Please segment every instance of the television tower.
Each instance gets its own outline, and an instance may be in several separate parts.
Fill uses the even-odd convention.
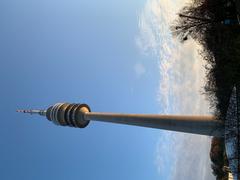
[[[217,120],[212,116],[202,116],[170,115],[134,114],[107,113],[91,112],[90,107],[86,104],[57,103],[46,110],[16,110],[19,112],[34,114],[38,114],[42,116],[46,116],[48,120],[49,120],[58,125],[64,126],[68,126],[82,128],[86,127],[90,121],[98,121],[115,123],[131,125],[161,129],[195,134],[212,136],[223,137],[224,135],[224,125],[221,121]]]

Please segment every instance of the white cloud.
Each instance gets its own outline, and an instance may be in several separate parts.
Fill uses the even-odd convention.
[[[138,63],[136,64],[135,64],[134,68],[135,74],[136,72],[137,77],[140,77],[146,73],[146,70],[143,64],[139,63]]]
[[[211,170],[210,167],[206,166],[209,162],[209,149],[210,143],[206,144],[206,141],[209,141],[209,137],[203,136],[193,135],[189,135],[182,133],[173,133],[167,132],[169,133],[163,133],[159,140],[157,144],[156,155],[156,159],[155,164],[157,165],[157,169],[160,174],[165,174],[167,171],[169,175],[165,179],[171,179],[176,180],[174,179],[183,180],[190,179],[199,180],[214,179],[211,174]]]
[[[202,88],[204,85],[204,64],[199,55],[197,50],[201,47],[191,40],[181,45],[177,40],[173,39],[169,30],[169,26],[176,16],[176,14],[186,1],[180,0],[148,0],[144,9],[139,18],[139,26],[140,30],[139,35],[136,40],[137,45],[145,54],[150,53],[155,55],[159,65],[160,78],[159,83],[159,90],[157,98],[164,108],[160,110],[160,113],[171,114],[209,114],[209,104],[201,94]],[[210,142],[210,138],[209,137],[179,133],[167,132],[165,131],[160,138],[157,144],[156,157],[157,155],[156,162],[159,173],[163,175],[165,171],[169,171],[169,175],[168,179],[196,179],[194,180],[210,179],[214,178],[211,173],[209,156]]]

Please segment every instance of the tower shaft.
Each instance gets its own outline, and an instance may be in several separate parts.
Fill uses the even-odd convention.
[[[109,113],[86,112],[84,115],[85,119],[95,121],[99,121],[131,125],[146,127],[161,129],[173,131],[189,133],[202,135],[215,136],[219,137],[223,136],[224,132],[223,124],[212,116],[199,116],[165,115],[159,115],[133,114],[129,114]]]

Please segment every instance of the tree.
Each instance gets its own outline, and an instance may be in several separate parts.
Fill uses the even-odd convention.
[[[222,0],[216,2],[215,0],[193,0],[192,3],[188,4],[188,5],[181,9],[177,19],[175,21],[171,27],[171,30],[174,36],[178,37],[182,42],[188,39],[188,36],[199,42],[203,42],[204,36],[208,30],[209,30],[214,26],[219,25],[217,26],[221,25],[224,18],[222,11],[226,2]]]

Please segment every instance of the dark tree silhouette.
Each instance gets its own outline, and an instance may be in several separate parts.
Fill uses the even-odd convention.
[[[191,38],[193,39],[203,46],[201,54],[203,58],[207,63],[206,68],[208,72],[207,77],[207,82],[205,86],[205,93],[210,101],[212,107],[216,107],[216,111],[215,113],[218,118],[224,120],[232,87],[235,83],[239,81],[240,73],[240,53],[239,49],[240,43],[240,26],[236,24],[227,25],[223,23],[226,18],[234,18],[236,15],[233,9],[237,9],[234,6],[234,2],[230,0],[191,0],[193,1],[179,11],[178,17],[171,26],[172,34],[183,42]]]
[[[178,17],[175,21],[171,27],[172,32],[174,36],[176,36],[182,41],[188,40],[188,36],[189,36],[195,40],[202,42],[204,37],[204,34],[214,26],[219,26],[223,25],[223,22],[225,18],[226,18],[224,13],[225,5],[226,5],[228,1],[224,0],[218,0],[220,1],[212,0],[194,0],[189,4],[180,10]]]
[[[215,175],[217,179],[221,179],[225,177],[226,177],[227,174],[228,173],[223,170],[224,164],[224,150],[225,152],[224,143],[224,139],[222,138],[213,137],[212,140],[210,154],[210,158],[212,162],[211,166],[213,174]]]

